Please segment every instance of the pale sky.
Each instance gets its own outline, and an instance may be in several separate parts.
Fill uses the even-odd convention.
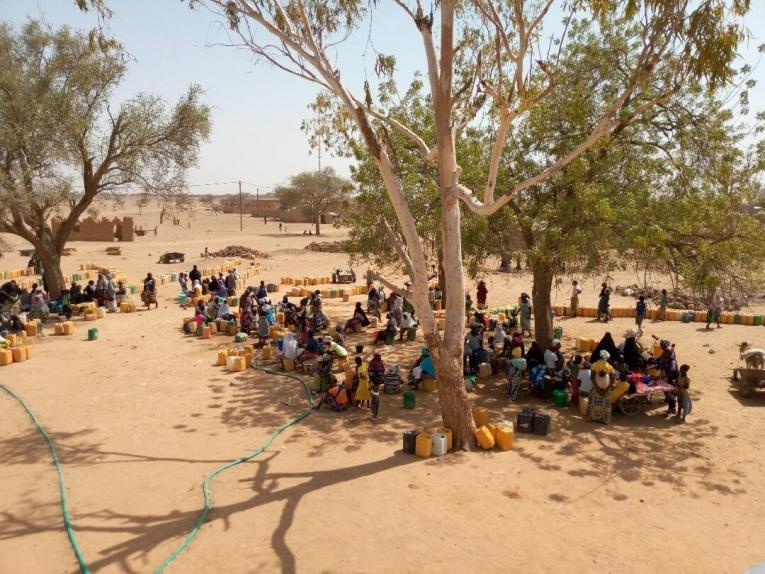
[[[283,182],[292,174],[317,167],[316,155],[310,155],[305,136],[299,129],[301,121],[309,115],[308,107],[318,88],[300,79],[292,77],[264,63],[256,65],[248,51],[214,44],[228,42],[227,32],[214,15],[205,10],[189,10],[188,5],[178,0],[109,0],[114,16],[107,24],[107,31],[121,42],[135,59],[117,94],[119,100],[140,92],[156,93],[173,102],[194,82],[206,90],[205,100],[212,108],[213,129],[210,140],[201,149],[199,166],[188,175],[191,184],[212,184],[239,180],[263,186],[262,191]],[[373,78],[375,51],[397,55],[398,78],[407,82],[416,70],[425,69],[421,45],[411,23],[391,0],[382,0],[374,14],[371,47],[368,42],[369,27],[358,31],[336,54],[343,77],[352,90],[360,92],[366,74]],[[0,0],[0,19],[19,27],[27,17],[43,18],[53,26],[65,24],[75,28],[90,29],[96,25],[95,14],[82,14],[75,6],[74,0]],[[744,48],[743,59],[753,65],[757,62],[757,45],[765,42],[765,0],[755,0],[747,24],[753,37]],[[759,84],[750,95],[752,112],[765,110],[765,61],[753,75]],[[194,186],[193,192],[225,193],[236,191],[236,183],[225,185]],[[347,174],[347,162],[324,156],[322,165],[333,165],[340,173]],[[254,192],[254,187],[244,186],[245,191]]]

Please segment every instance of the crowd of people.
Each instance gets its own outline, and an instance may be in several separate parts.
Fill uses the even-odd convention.
[[[71,318],[74,306],[84,303],[94,303],[100,307],[105,307],[108,312],[115,312],[120,304],[127,296],[127,289],[122,281],[115,281],[111,273],[98,273],[96,280],[89,280],[84,286],[75,281],[61,290],[60,295],[53,300],[44,288],[36,282],[29,289],[21,288],[14,279],[0,285],[0,330],[9,329],[11,324],[18,326],[22,315],[27,319],[38,319],[46,323],[52,313]]]

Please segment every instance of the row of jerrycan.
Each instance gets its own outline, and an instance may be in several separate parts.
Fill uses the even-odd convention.
[[[443,456],[453,447],[452,433],[450,429],[443,427],[421,431],[413,430],[404,432],[403,437],[403,452],[410,454],[414,454],[420,457],[426,458],[432,455],[437,456]]]
[[[21,345],[5,349],[0,349],[0,366],[6,366],[15,363],[23,362],[31,359],[31,347],[28,345]]]

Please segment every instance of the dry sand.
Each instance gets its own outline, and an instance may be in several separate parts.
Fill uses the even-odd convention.
[[[461,453],[425,460],[401,453],[401,432],[439,423],[437,395],[418,392],[416,410],[403,410],[401,396],[383,396],[381,421],[371,421],[366,411],[318,412],[283,434],[262,457],[223,473],[213,485],[215,507],[197,538],[168,571],[180,573],[327,572],[661,572],[738,573],[765,559],[763,532],[765,477],[761,444],[765,435],[765,392],[744,400],[729,386],[730,369],[738,364],[736,344],[743,340],[765,346],[765,328],[732,326],[707,333],[701,324],[649,323],[645,332],[676,340],[679,360],[690,363],[694,409],[685,426],[666,421],[659,408],[631,420],[617,415],[609,427],[586,423],[574,408],[554,411],[554,431],[547,437],[517,435],[514,451]],[[99,341],[87,342],[81,325],[73,338],[44,337],[34,342],[33,361],[0,369],[0,380],[28,400],[58,444],[67,481],[73,519],[84,552],[95,573],[153,572],[198,518],[202,501],[200,483],[208,471],[259,446],[274,428],[300,411],[301,390],[296,382],[252,372],[228,373],[213,364],[222,336],[208,341],[182,335],[178,327],[184,313],[174,302],[176,287],[160,288],[160,309],[98,320]],[[78,570],[62,526],[55,475],[49,454],[24,412],[3,392],[0,401],[0,573],[70,573]],[[239,233],[239,216],[196,213],[191,228],[162,225],[157,233],[122,245],[123,257],[105,257],[103,243],[72,243],[78,252],[65,260],[65,273],[88,261],[119,267],[137,281],[146,271],[187,270],[206,245],[213,251],[230,244],[244,244],[273,254],[262,265],[262,279],[274,280],[283,275],[327,274],[332,267],[345,265],[344,256],[304,251],[303,226],[290,225],[291,237],[279,233],[276,224],[245,217],[245,233]],[[502,380],[480,381],[473,403],[487,406],[495,417],[513,419],[520,407],[506,402]],[[490,275],[490,304],[510,302],[530,286],[529,275]],[[563,320],[566,351],[576,336],[600,336],[605,328],[589,319]],[[386,349],[386,358],[409,366],[420,343]],[[157,265],[157,256],[168,249],[187,252],[187,265]],[[327,302],[331,318],[344,319],[352,306]],[[0,260],[3,270],[24,265],[22,258],[10,254]],[[609,329],[619,336],[633,321],[617,318]],[[136,222],[153,229],[159,215],[150,211]],[[596,286],[587,282],[584,302],[595,301]],[[341,231],[325,228],[326,240],[343,236]],[[351,336],[369,348],[369,334]],[[633,281],[628,275],[615,277],[615,283]]]

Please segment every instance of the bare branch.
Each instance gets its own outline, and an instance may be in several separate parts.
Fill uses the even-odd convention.
[[[432,163],[434,159],[434,153],[420,136],[419,136],[413,131],[395,119],[362,105],[360,102],[357,102],[368,114],[380,120],[385,122],[413,140],[420,151],[422,156],[427,162]]]

